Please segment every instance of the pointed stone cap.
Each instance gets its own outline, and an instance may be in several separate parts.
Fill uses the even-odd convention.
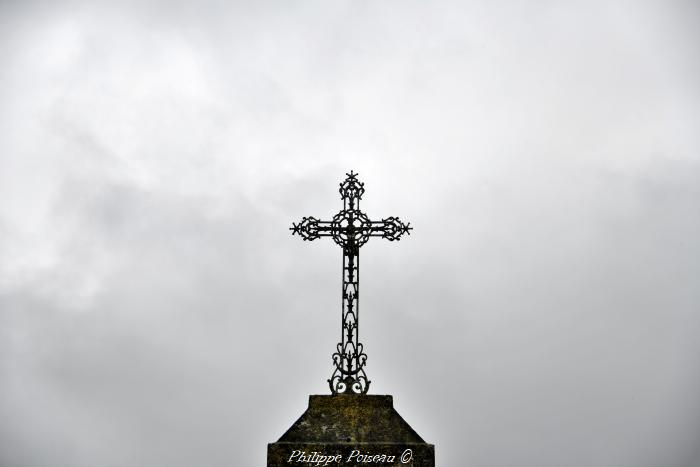
[[[307,410],[277,442],[311,442],[322,443],[341,442],[364,443],[368,442],[417,443],[425,442],[397,412],[393,407],[393,399],[391,395],[361,395],[340,394],[336,395],[309,395],[309,406]]]
[[[415,467],[434,467],[434,445],[426,443],[394,409],[392,395],[369,395],[340,394],[336,395],[310,395],[309,407],[276,443],[268,444],[267,467],[287,467],[291,465],[334,465],[341,464],[348,467],[363,466],[370,462],[385,465],[409,465]],[[330,458],[335,459],[329,464],[323,464]],[[409,459],[409,462],[399,462],[399,459]]]

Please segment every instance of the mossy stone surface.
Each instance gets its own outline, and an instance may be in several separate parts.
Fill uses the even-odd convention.
[[[309,399],[309,407],[304,413],[277,442],[268,445],[268,467],[276,467],[296,465],[324,465],[324,463],[306,462],[299,461],[305,456],[318,459],[322,456],[331,457],[340,455],[341,462],[331,462],[325,465],[365,466],[370,465],[402,465],[418,467],[434,467],[434,446],[425,442],[416,432],[394,409],[392,396],[388,395],[312,395]],[[410,450],[410,461],[402,462],[401,457],[408,458],[407,450]],[[293,457],[295,451],[305,453]],[[394,461],[388,462],[393,455]]]

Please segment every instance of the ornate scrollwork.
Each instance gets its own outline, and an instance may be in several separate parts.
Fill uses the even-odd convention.
[[[380,237],[393,241],[399,240],[403,234],[410,234],[410,224],[405,224],[396,217],[388,217],[379,222],[372,222],[367,215],[360,210],[359,203],[365,191],[364,184],[357,179],[357,174],[351,171],[340,185],[339,191],[344,202],[343,209],[334,216],[331,221],[321,221],[313,217],[304,217],[300,223],[291,225],[292,234],[301,236],[303,240],[312,241],[323,236],[330,236],[343,250],[343,280],[341,341],[337,344],[336,351],[332,356],[335,369],[328,383],[333,394],[345,393],[366,394],[370,384],[364,369],[368,358],[358,337],[359,323],[358,301],[359,297],[359,248],[373,236]]]
[[[312,241],[320,237],[319,230],[319,220],[313,217],[303,217],[301,222],[297,224],[293,223],[291,228],[293,236],[295,234],[300,235],[304,241]]]
[[[355,376],[344,376],[336,369],[331,377],[328,381],[332,394],[365,394],[368,392],[371,381],[367,377],[363,369]]]
[[[331,222],[331,229],[334,241],[343,248],[353,247],[358,248],[367,242],[372,232],[372,223],[369,219],[366,214],[358,210],[346,210],[344,209],[334,216]]]
[[[365,191],[363,183],[356,179],[357,175],[352,170],[350,173],[346,173],[347,177],[340,185],[339,192],[343,200],[353,204],[355,200],[359,201],[364,193]]]
[[[389,217],[382,220],[382,229],[379,231],[382,233],[381,237],[393,241],[399,241],[401,237],[404,233],[410,235],[410,230],[413,230],[409,223],[404,224],[399,218],[395,217]]]

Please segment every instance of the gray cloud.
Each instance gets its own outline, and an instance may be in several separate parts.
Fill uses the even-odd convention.
[[[303,243],[289,235],[288,226],[303,215],[329,216],[340,208],[336,185],[349,169],[357,170],[368,189],[362,206],[371,217],[397,215],[416,226],[411,236],[397,244],[373,240],[362,249],[362,329],[373,393],[393,393],[397,408],[425,439],[436,444],[438,465],[572,467],[695,467],[700,429],[700,292],[698,114],[697,7],[689,2],[636,2],[517,5],[400,2],[212,3],[142,2],[3,3],[0,7],[0,100],[0,464],[11,466],[252,466],[264,463],[265,444],[278,438],[305,408],[307,394],[324,393],[338,326],[340,251],[330,242]]]

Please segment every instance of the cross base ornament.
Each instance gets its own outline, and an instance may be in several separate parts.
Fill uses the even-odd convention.
[[[367,359],[358,337],[359,315],[359,248],[367,242],[370,237],[380,237],[396,242],[405,234],[410,234],[410,223],[405,224],[396,217],[385,218],[380,221],[372,221],[360,210],[359,203],[364,193],[364,184],[357,179],[357,174],[351,171],[340,185],[339,191],[343,202],[343,209],[334,216],[331,221],[322,221],[313,217],[303,217],[301,222],[291,225],[292,235],[300,235],[304,241],[312,241],[321,237],[330,237],[343,249],[342,288],[342,315],[341,338],[332,357],[335,368],[328,382],[332,394],[367,394],[370,383],[364,369]]]

